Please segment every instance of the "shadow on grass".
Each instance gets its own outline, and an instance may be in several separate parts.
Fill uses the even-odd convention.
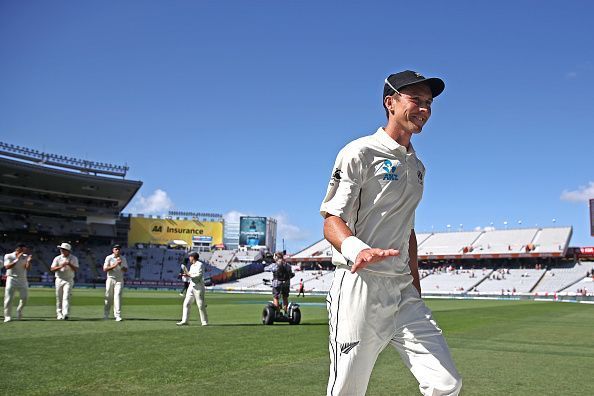
[[[115,321],[114,318],[105,319],[101,317],[93,318],[70,317],[66,320],[59,320],[55,318],[51,317],[28,317],[20,320],[15,320],[15,322],[47,322],[45,321],[54,322],[104,322]],[[121,321],[155,321],[174,322],[178,320],[173,318],[166,319],[166,318],[161,319],[157,318],[125,318]]]
[[[210,324],[210,322],[208,326],[224,327],[243,326],[261,327],[266,325],[264,325],[260,323],[247,323],[243,324],[239,323],[230,323],[214,324]],[[301,323],[298,325],[291,325],[287,323],[279,323],[274,325],[275,326],[283,327],[286,326],[290,327],[301,326],[328,326],[328,324],[326,323]]]
[[[12,322],[103,322],[116,321],[112,318],[108,319],[103,319],[102,317],[94,318],[68,317],[70,318],[67,320],[61,320],[51,317],[29,317],[19,320],[15,320]],[[124,318],[121,322],[170,322],[174,324],[180,319],[174,318],[148,318],[133,317],[129,318]],[[260,327],[265,325],[259,323],[209,323],[208,327],[239,327],[243,326],[254,327]],[[308,322],[297,325],[291,325],[288,323],[276,323],[275,326],[287,326],[291,327],[296,326],[328,326],[328,323],[324,322]]]

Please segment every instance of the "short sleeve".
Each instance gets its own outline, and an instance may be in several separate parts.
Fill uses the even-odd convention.
[[[336,159],[328,186],[327,191],[320,208],[320,215],[325,218],[328,214],[332,215],[339,216],[346,221],[354,207],[360,191],[362,182],[362,168],[361,153],[347,146],[339,152]]]
[[[59,257],[61,256],[56,256],[53,260],[51,265],[52,269],[53,267],[57,267],[59,264]]]

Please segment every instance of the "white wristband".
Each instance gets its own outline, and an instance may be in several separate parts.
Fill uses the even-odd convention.
[[[363,250],[372,248],[366,244],[355,236],[349,236],[342,242],[341,247],[341,253],[345,258],[355,264],[358,254]]]

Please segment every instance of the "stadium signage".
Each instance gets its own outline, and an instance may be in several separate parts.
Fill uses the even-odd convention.
[[[266,246],[266,217],[260,217],[242,216],[240,219],[240,225],[239,246],[248,246],[252,247],[259,246]]]
[[[194,234],[201,235],[205,232],[204,231],[203,229],[199,229],[179,228],[167,227],[166,230],[167,233],[189,234]],[[163,232],[163,226],[161,225],[157,225],[153,226],[152,232]]]
[[[594,247],[583,247],[579,248],[580,255],[587,256],[594,256]]]
[[[195,220],[179,220],[137,217],[131,217],[130,230],[128,237],[128,244],[133,245],[138,243],[164,245],[173,240],[182,240],[192,246],[192,237],[208,237],[212,244],[219,244],[223,242],[223,222],[202,222]]]

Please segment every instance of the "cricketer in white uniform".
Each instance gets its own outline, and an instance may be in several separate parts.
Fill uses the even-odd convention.
[[[329,348],[331,361],[327,395],[364,395],[377,356],[390,343],[397,351],[418,382],[422,395],[458,395],[462,383],[442,333],[420,296],[421,292],[417,260],[417,244],[414,229],[414,214],[423,192],[425,167],[417,157],[410,140],[413,134],[419,133],[431,114],[432,99],[443,91],[445,84],[438,78],[426,78],[412,70],[390,75],[385,81],[383,100],[388,120],[387,125],[372,135],[360,138],[346,145],[338,154],[327,191],[320,210],[324,219],[324,236],[333,246],[333,262],[336,266],[335,276],[327,299],[330,333]]]
[[[27,302],[28,296],[28,287],[27,272],[31,266],[32,256],[27,254],[25,244],[18,244],[14,252],[4,255],[4,268],[7,270],[6,275],[6,281],[4,299],[4,322],[10,322],[12,319],[12,301],[17,290],[19,291],[20,301],[16,311],[18,320],[22,319],[23,309]]]
[[[71,254],[72,246],[67,243],[63,243],[57,247],[60,249],[61,254],[54,258],[50,267],[50,270],[55,273],[56,305],[56,315],[58,320],[68,320],[70,311],[70,301],[73,285],[74,287],[74,276],[79,267],[79,263],[77,257]]]
[[[121,310],[121,302],[124,284],[124,274],[128,269],[127,259],[121,255],[121,246],[116,244],[112,249],[112,254],[107,256],[104,262],[103,269],[107,274],[104,307],[104,319],[109,319],[109,314],[112,303],[114,308],[114,316],[116,321],[122,321]]]
[[[183,305],[182,320],[176,324],[180,326],[189,324],[189,309],[195,300],[198,308],[202,326],[208,325],[208,319],[205,302],[204,265],[202,262],[198,261],[199,256],[197,252],[193,252],[188,255],[191,266],[187,275],[191,279],[190,284],[187,290]]]

